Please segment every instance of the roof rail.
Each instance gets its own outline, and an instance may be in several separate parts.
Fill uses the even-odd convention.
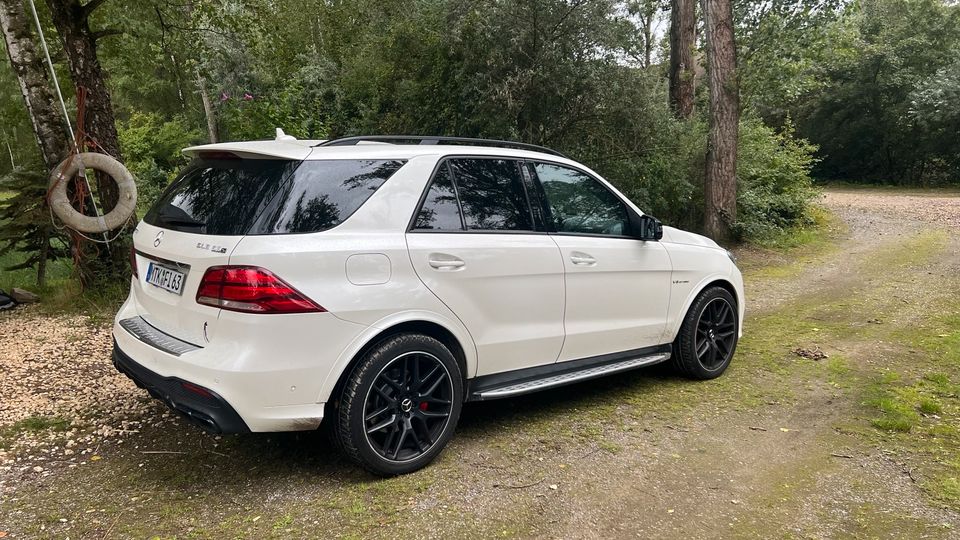
[[[419,136],[397,135],[373,135],[371,136],[352,136],[326,141],[316,145],[317,147],[336,146],[349,146],[364,142],[400,143],[407,142],[414,142],[419,145],[460,144],[520,149],[544,153],[566,158],[564,154],[546,147],[526,143],[489,139],[445,136]]]

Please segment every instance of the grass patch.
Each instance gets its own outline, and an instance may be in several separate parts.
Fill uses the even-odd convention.
[[[810,223],[784,229],[768,235],[752,239],[751,244],[762,248],[780,251],[787,251],[796,249],[800,247],[822,247],[831,244],[832,232],[842,227],[840,221],[823,207],[811,206],[809,213]]]
[[[42,431],[46,430],[61,431],[66,431],[70,426],[70,421],[61,417],[45,417],[35,416],[21,420],[11,426],[19,431]]]
[[[887,375],[875,381],[870,390],[871,398],[868,403],[876,411],[871,423],[882,431],[881,440],[884,445],[903,449],[907,455],[919,465],[919,470],[923,473],[921,485],[933,498],[954,507],[960,505],[960,438],[960,373],[960,330],[960,313],[949,311],[953,303],[941,305],[932,304],[927,307],[935,315],[918,328],[897,335],[898,342],[917,351],[917,358],[911,358],[912,375]]]
[[[64,418],[57,416],[32,416],[14,423],[0,431],[0,448],[8,449],[22,433],[29,432],[37,433],[45,431],[60,432],[64,432],[71,428],[71,422]]]
[[[10,271],[4,269],[17,264],[23,260],[23,255],[17,251],[0,255],[0,289],[8,292],[15,287],[24,289],[35,293],[40,297],[39,310],[44,313],[53,314],[87,314],[93,316],[112,317],[129,292],[129,283],[125,280],[98,285],[94,288],[83,290],[73,273],[72,261],[65,259],[59,259],[48,262],[46,284],[41,287],[36,284],[36,269],[30,268]]]
[[[919,409],[921,413],[928,414],[938,414],[943,411],[943,407],[941,403],[937,399],[928,397],[926,398],[922,398],[919,403]]]
[[[810,211],[812,219],[809,224],[784,230],[769,236],[755,239],[736,250],[739,258],[738,265],[748,280],[790,278],[798,275],[811,265],[816,264],[838,249],[837,238],[846,232],[846,226],[835,216],[824,208],[814,207]]]

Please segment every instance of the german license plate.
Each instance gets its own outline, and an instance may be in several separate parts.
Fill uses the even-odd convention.
[[[146,278],[147,283],[182,296],[184,280],[185,276],[182,272],[150,262]]]

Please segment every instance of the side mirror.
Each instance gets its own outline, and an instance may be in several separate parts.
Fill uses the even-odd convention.
[[[663,230],[661,221],[649,215],[638,215],[631,212],[630,221],[632,236],[638,239],[648,241],[659,241],[663,235]]]

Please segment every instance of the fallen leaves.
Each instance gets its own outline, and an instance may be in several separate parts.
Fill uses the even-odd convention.
[[[800,357],[812,360],[817,361],[829,358],[828,354],[821,350],[820,346],[816,346],[812,349],[800,347],[793,349],[793,353]]]

